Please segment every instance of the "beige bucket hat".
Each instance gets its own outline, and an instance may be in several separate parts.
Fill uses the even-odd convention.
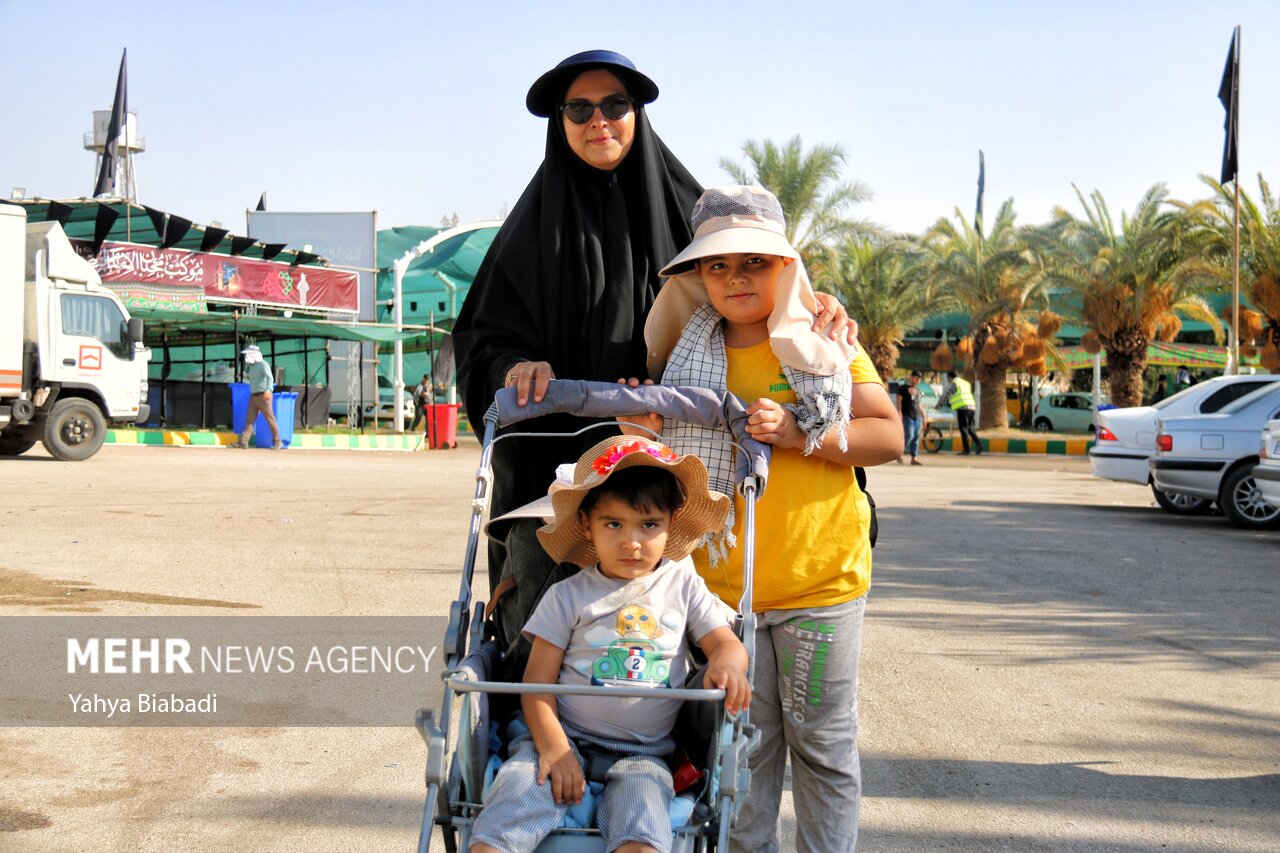
[[[679,275],[695,269],[695,261],[704,257],[733,253],[756,252],[795,259],[800,257],[786,236],[784,213],[778,200],[771,192],[759,187],[733,185],[706,189],[695,205],[690,219],[695,231],[693,241],[658,273],[665,277]]]
[[[676,560],[687,557],[707,533],[720,530],[730,509],[730,499],[725,495],[709,491],[706,467],[697,457],[677,454],[665,445],[642,437],[615,436],[598,443],[584,454],[573,469],[571,482],[558,480],[548,489],[554,512],[554,520],[537,531],[538,538],[549,555],[558,562],[568,562],[584,567],[598,563],[599,556],[585,535],[579,520],[579,508],[588,491],[603,484],[615,472],[638,466],[654,467],[670,471],[680,483],[686,499],[674,514],[663,556]]]

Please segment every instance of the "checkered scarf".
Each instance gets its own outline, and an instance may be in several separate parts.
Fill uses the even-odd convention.
[[[781,368],[797,397],[797,403],[784,406],[795,416],[798,425],[806,436],[805,455],[809,455],[819,448],[828,433],[835,428],[841,450],[847,450],[846,426],[850,417],[852,379],[847,370],[828,375],[815,374],[783,364]],[[723,390],[727,388],[727,360],[721,316],[710,303],[703,303],[691,316],[668,358],[661,380],[663,385],[685,385]],[[679,453],[697,455],[708,469],[710,487],[733,498],[734,449],[729,431],[668,420],[663,427],[663,442]],[[734,515],[732,507],[721,532],[710,534],[703,540],[712,566],[720,565],[737,543],[733,535]]]

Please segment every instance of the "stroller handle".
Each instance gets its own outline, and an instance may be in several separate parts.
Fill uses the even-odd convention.
[[[542,402],[529,401],[525,406],[518,405],[517,387],[505,387],[498,392],[485,420],[491,420],[500,427],[548,414],[565,413],[588,418],[611,418],[652,413],[674,420],[729,431],[744,451],[739,457],[737,482],[741,482],[748,474],[758,477],[762,490],[767,477],[771,448],[747,434],[747,405],[730,392],[689,386],[643,385],[636,387],[615,383],[575,380],[551,380]]]
[[[454,675],[445,679],[448,687],[458,693],[474,692],[479,693],[605,696],[619,698],[657,698],[700,701],[717,701],[724,699],[725,691],[720,688],[663,688],[659,690],[649,687],[522,683],[491,681],[474,681],[463,675]]]

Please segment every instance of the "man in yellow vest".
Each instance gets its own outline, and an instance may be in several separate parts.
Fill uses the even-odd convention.
[[[965,455],[970,454],[970,438],[972,440],[976,454],[980,455],[984,448],[975,428],[976,403],[972,391],[972,387],[968,381],[957,375],[955,371],[948,371],[949,404],[957,418],[957,426],[960,433],[963,448],[960,454]]]

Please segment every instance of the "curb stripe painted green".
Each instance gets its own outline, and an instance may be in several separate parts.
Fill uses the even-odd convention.
[[[1086,455],[1094,443],[1092,438],[1046,440],[1033,438],[1027,439],[990,438],[983,441],[986,452],[1011,454]],[[942,452],[958,452],[963,448],[960,438],[953,438],[948,441],[944,439]]]
[[[154,430],[108,429],[105,439],[105,444],[152,446],[182,446],[215,447],[231,445],[236,439],[236,434],[228,432],[171,430]],[[298,449],[383,450],[405,452],[417,450],[421,439],[416,435],[352,435],[330,434],[295,434],[291,446]]]

